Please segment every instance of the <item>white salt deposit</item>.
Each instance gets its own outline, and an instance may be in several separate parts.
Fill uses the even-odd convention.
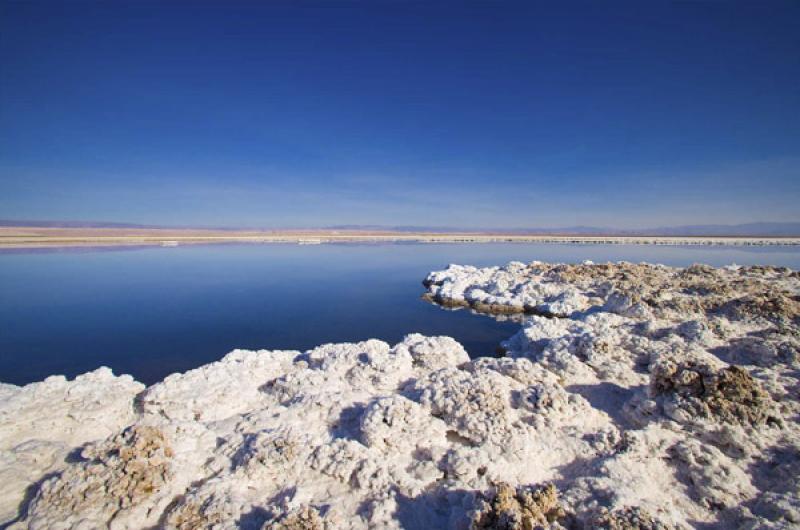
[[[309,351],[233,351],[217,362],[169,378],[149,388],[103,368],[70,381],[57,377],[23,387],[0,385],[0,523],[12,528],[54,529],[229,528],[686,528],[800,528],[800,438],[798,393],[800,368],[800,275],[786,269],[760,267],[716,269],[701,266],[679,269],[641,264],[555,265],[534,262],[481,269],[459,266],[432,273],[425,281],[432,299],[449,306],[469,306],[481,312],[527,314],[519,332],[505,342],[506,357],[471,359],[452,338],[411,335],[393,347],[377,339],[353,344],[327,344]]]

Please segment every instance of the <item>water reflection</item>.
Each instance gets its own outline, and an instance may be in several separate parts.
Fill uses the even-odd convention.
[[[250,244],[108,249],[69,249],[4,252],[0,255],[0,381],[22,384],[56,373],[72,376],[105,365],[150,384],[175,371],[183,371],[218,359],[233,348],[307,349],[323,343],[378,338],[394,344],[410,332],[456,337],[473,356],[494,354],[498,343],[518,330],[518,317],[488,318],[468,310],[445,311],[420,299],[422,279],[431,271],[455,262],[487,267],[512,261],[652,261],[676,266],[700,261],[714,265],[759,263],[799,268],[800,250],[796,247],[666,247],[615,245],[482,244],[398,244],[254,245]]]

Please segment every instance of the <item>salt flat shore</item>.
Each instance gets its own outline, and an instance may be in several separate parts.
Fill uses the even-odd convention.
[[[521,329],[504,343],[505,357],[470,359],[455,339],[411,334],[395,346],[379,341],[323,345],[309,351],[233,351],[217,362],[166,379],[149,387],[103,368],[69,381],[59,375],[22,387],[0,384],[0,526],[37,529],[248,528],[258,529],[401,528],[596,528],[621,529],[731,528],[768,529],[800,528],[800,272],[774,267],[681,268],[627,263],[573,265],[513,262],[501,267],[479,268],[455,265],[429,274],[424,283],[431,300],[452,307],[468,307],[491,314],[521,314]]]
[[[498,243],[621,244],[684,245],[786,246],[800,246],[800,237],[714,237],[692,236],[681,237],[641,236],[598,236],[483,233],[442,233],[351,230],[301,230],[267,231],[177,229],[139,229],[0,227],[0,248],[72,247],[159,245],[172,246],[187,244],[239,243],[263,244],[270,243],[297,243],[301,244],[395,242],[446,243]]]

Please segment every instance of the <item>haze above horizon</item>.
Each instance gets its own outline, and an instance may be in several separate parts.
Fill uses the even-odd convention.
[[[603,3],[447,3],[363,2],[177,3],[0,2],[0,217],[10,219],[84,219],[160,225],[307,227],[342,225],[437,226],[469,228],[608,226],[619,228],[800,221],[800,2]]]

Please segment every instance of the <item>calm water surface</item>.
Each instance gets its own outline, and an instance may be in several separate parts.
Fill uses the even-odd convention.
[[[668,247],[624,245],[492,244],[398,244],[274,245],[225,245],[99,250],[0,251],[0,381],[22,385],[56,373],[72,377],[104,365],[149,384],[175,371],[184,371],[218,359],[233,348],[307,349],[323,343],[379,338],[394,344],[409,332],[454,336],[473,356],[493,354],[498,343],[517,331],[519,325],[473,314],[466,310],[448,312],[420,300],[422,280],[429,271],[446,267],[449,262],[482,265],[504,264],[510,260],[579,261],[631,260],[683,265],[699,262],[711,264],[770,264],[800,268],[800,247]]]

